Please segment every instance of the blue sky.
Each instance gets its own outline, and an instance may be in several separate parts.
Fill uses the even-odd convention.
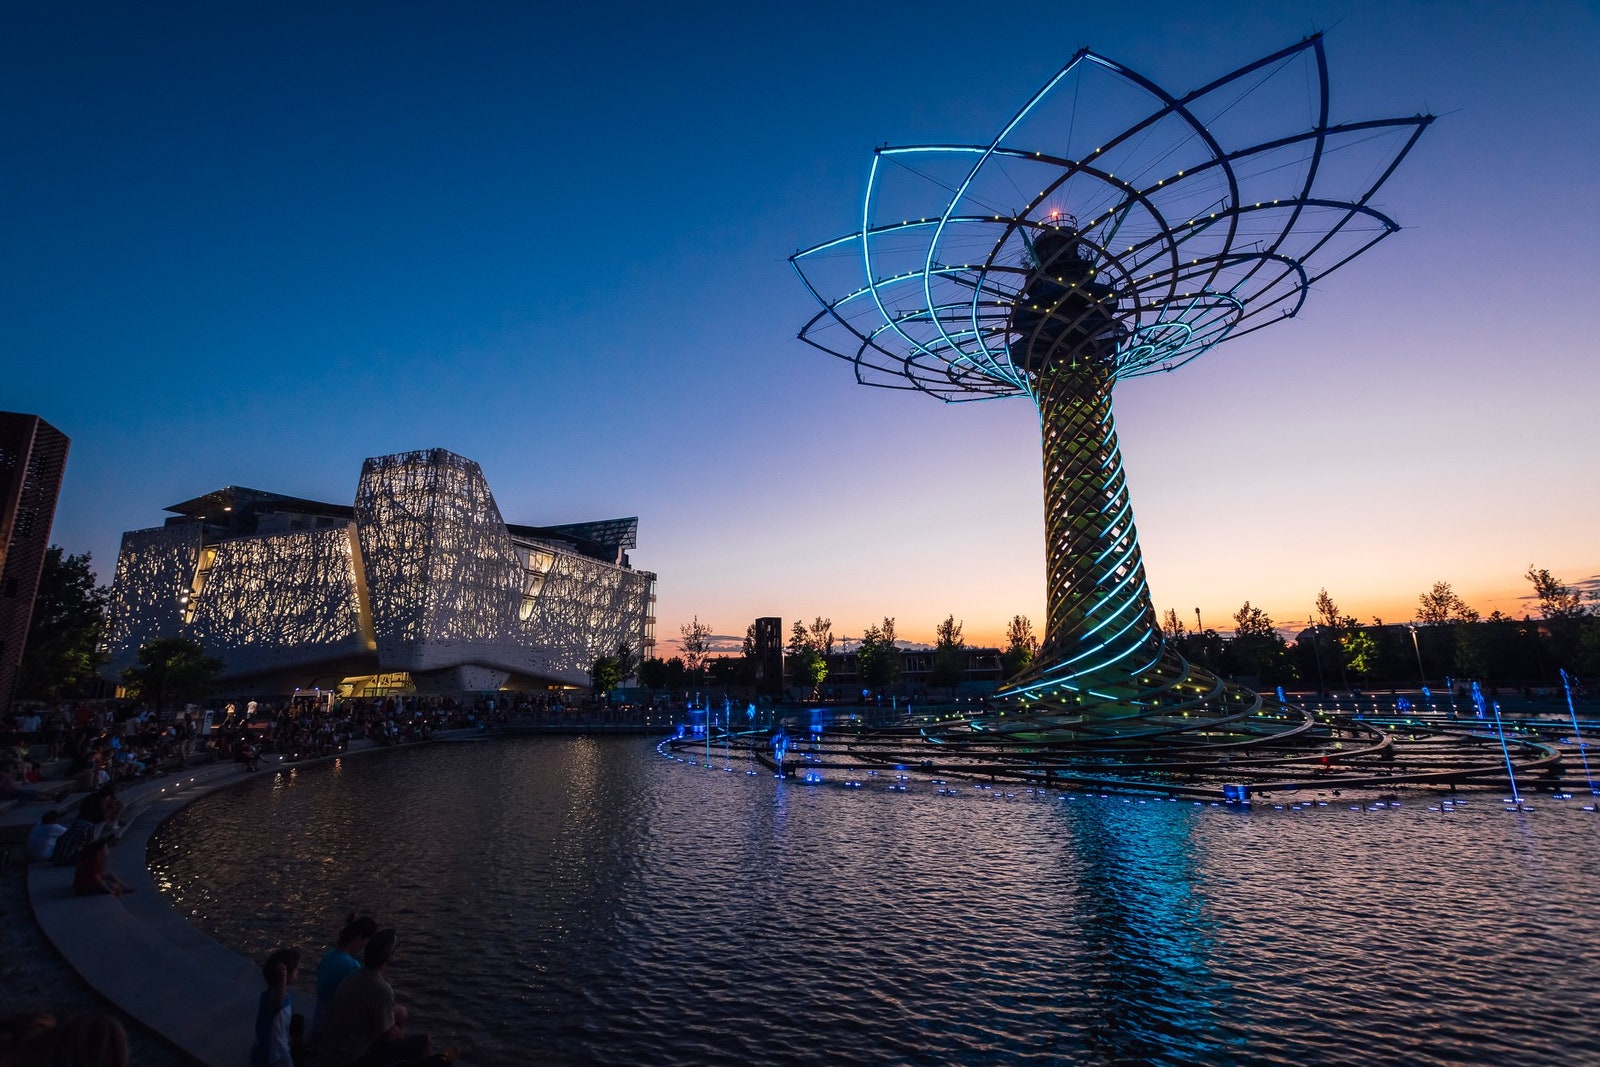
[[[74,438],[54,539],[110,572],[120,531],[159,524],[162,507],[229,483],[349,502],[363,457],[439,445],[480,461],[507,519],[541,524],[638,514],[636,564],[660,573],[660,637],[693,615],[732,635],[757,615],[832,616],[841,635],[892,614],[906,637],[925,640],[948,612],[965,621],[969,638],[996,639],[1012,613],[1043,621],[1038,425],[1026,402],[955,406],[854,386],[847,369],[793,339],[812,310],[786,256],[854,228],[874,144],[983,140],[1083,44],[1181,93],[1315,30],[1327,30],[1335,119],[1437,112],[1441,117],[1378,200],[1404,231],[1317,289],[1299,319],[1221,347],[1178,374],[1120,388],[1119,427],[1156,604],[1219,623],[1247,598],[1284,623],[1304,616],[1323,585],[1352,615],[1405,619],[1433,580],[1449,580],[1475,605],[1520,613],[1530,561],[1574,581],[1600,574],[1595,352],[1587,314],[1595,287],[1600,17],[1586,4],[1154,4],[1132,20],[1111,5],[956,4],[596,5],[556,13],[517,3],[12,5],[0,25],[0,127],[8,147],[0,207],[0,407],[40,414]]]

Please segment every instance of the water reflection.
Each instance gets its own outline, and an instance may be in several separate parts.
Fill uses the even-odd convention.
[[[1209,965],[1211,942],[1203,901],[1206,890],[1192,835],[1192,809],[1174,804],[1093,797],[1062,803],[1062,817],[1070,832],[1070,860],[1062,881],[1073,886],[1074,919],[1090,962],[1086,998],[1096,1012],[1085,1039],[1089,1049],[1109,1062],[1180,1063],[1221,1062],[1230,1039],[1218,1026],[1226,1017],[1227,983],[1214,976]]]
[[[365,757],[211,797],[169,821],[152,847],[158,880],[198,923],[252,958],[284,943],[320,953],[345,911],[360,907],[401,928],[402,950],[390,979],[418,1019],[484,1065],[542,1062],[610,1064],[883,1063],[1600,1063],[1600,1044],[1583,1021],[1600,1008],[1590,960],[1600,956],[1593,816],[1541,804],[1518,825],[1491,798],[1444,815],[1423,808],[1242,813],[1178,804],[960,790],[898,793],[878,779],[855,791],[678,764],[629,738],[452,744]]]

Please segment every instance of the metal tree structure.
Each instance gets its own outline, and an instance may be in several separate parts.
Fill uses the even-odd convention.
[[[1329,119],[1327,66],[1320,34],[1261,59],[1180,97],[1126,67],[1086,50],[1078,52],[987,144],[884,147],[875,152],[859,231],[796,254],[791,261],[822,307],[799,334],[803,340],[850,363],[861,384],[920,391],[950,402],[1027,396],[1039,410],[1043,453],[1048,618],[1044,643],[1033,667],[1001,692],[1015,698],[1012,710],[969,725],[987,739],[1097,746],[1112,759],[1186,758],[1182,753],[1280,742],[1314,728],[1311,715],[1226,682],[1183,659],[1162,634],[1148,589],[1112,413],[1113,387],[1124,379],[1174,370],[1221,342],[1296,315],[1312,285],[1399,229],[1370,202],[1433,119],[1427,116],[1334,123]]]

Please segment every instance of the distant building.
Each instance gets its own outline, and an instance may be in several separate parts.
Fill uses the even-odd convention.
[[[69,438],[38,416],[0,411],[0,711],[9,704],[23,654],[70,443]]]
[[[782,620],[778,617],[761,617],[754,620],[755,685],[757,693],[777,699],[783,695],[784,682],[783,673],[783,643]]]
[[[593,661],[625,644],[636,655],[653,655],[654,573],[632,569],[625,550],[636,546],[637,518],[544,527],[505,524],[478,465],[441,448],[367,459],[352,507],[230,486],[165,509],[176,514],[161,527],[124,533],[112,593],[109,670],[116,674],[133,662],[142,643],[163,635],[188,637],[225,662],[224,681],[236,691],[280,692],[317,687],[358,695],[408,689],[439,694],[589,685]]]
[[[884,696],[944,698],[950,690],[930,684],[933,650],[897,648],[899,667],[894,683],[882,690]],[[962,681],[956,688],[956,695],[987,695],[995,691],[1004,679],[1002,652],[997,647],[964,647],[964,672]],[[864,686],[860,678],[858,654],[853,649],[826,656],[828,673],[822,687],[823,698],[848,701],[859,698]]]

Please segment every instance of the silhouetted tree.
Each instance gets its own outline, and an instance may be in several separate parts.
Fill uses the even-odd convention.
[[[635,660],[630,646],[625,643],[620,643],[612,655],[597,657],[591,669],[592,687],[596,693],[605,694],[619,686],[635,669]]]
[[[658,657],[648,657],[642,663],[639,670],[638,680],[641,686],[650,689],[659,689],[668,687],[666,662]]]
[[[1218,674],[1228,674],[1226,662],[1226,643],[1216,630],[1208,628],[1201,632],[1184,634],[1170,641],[1175,650],[1191,662]]]
[[[828,674],[827,654],[832,651],[833,643],[830,620],[817,617],[809,627],[797,618],[793,624],[787,656],[786,666],[791,682],[811,698],[815,698]]]
[[[1530,564],[1525,576],[1533,585],[1541,607],[1541,617],[1546,620],[1578,618],[1588,614],[1584,591],[1568,586],[1552,575],[1548,569],[1536,569]]]
[[[1007,628],[1006,644],[1002,654],[1002,664],[1004,675],[1009,678],[1020,674],[1030,666],[1037,653],[1039,643],[1033,632],[1031,621],[1025,616],[1019,614],[1014,616]]]
[[[955,620],[952,614],[937,626],[935,647],[931,656],[929,680],[930,684],[949,689],[952,693],[965,677],[966,661],[965,648],[962,631],[962,624]]]
[[[1325,669],[1338,671],[1343,686],[1349,688],[1350,657],[1344,640],[1347,623],[1353,627],[1355,619],[1342,616],[1336,603],[1324,587],[1319,592],[1316,602],[1316,624],[1314,632]]]
[[[680,644],[684,666],[692,678],[699,679],[709,655],[709,639],[712,634],[712,628],[705,624],[701,624],[695,614],[692,623],[680,625]]]
[[[896,646],[895,621],[893,617],[885,617],[882,626],[868,626],[857,649],[858,674],[864,686],[871,688],[883,688],[892,685],[900,670],[899,652]]]
[[[169,703],[176,704],[204,699],[214,687],[224,667],[223,660],[207,655],[199,644],[184,638],[158,638],[147,642],[138,650],[138,664],[123,670],[122,679],[131,696],[146,702],[158,711]]]
[[[745,679],[747,660],[742,656],[724,656],[711,657],[707,662],[707,672],[712,681],[718,685],[729,688],[748,683]]]
[[[1419,595],[1418,623],[1431,626],[1440,626],[1452,623],[1474,622],[1479,620],[1479,613],[1466,604],[1453,590],[1449,582],[1437,581],[1429,592]]]
[[[90,694],[104,657],[99,648],[104,632],[104,614],[109,590],[95,584],[90,554],[65,555],[59,546],[50,546],[46,553],[16,684],[17,697],[49,701]]]
[[[1591,615],[1582,622],[1575,659],[1577,671],[1585,681],[1591,681],[1600,675],[1600,620]]]
[[[1263,681],[1278,682],[1288,680],[1287,644],[1277,632],[1271,619],[1264,610],[1246,601],[1233,617],[1236,625],[1233,639],[1226,644],[1227,662],[1233,673],[1254,676]]]
[[[1525,575],[1533,586],[1549,636],[1549,656],[1555,666],[1576,669],[1579,647],[1585,628],[1584,624],[1590,613],[1583,590],[1571,587],[1551,575],[1547,569],[1537,569],[1530,565]]]
[[[1454,664],[1457,675],[1489,682],[1500,683],[1539,678],[1542,673],[1539,626],[1529,619],[1517,620],[1497,611],[1478,623],[1458,627]]]
[[[1424,671],[1424,677],[1437,677],[1447,673],[1454,644],[1454,625],[1428,628],[1415,628],[1410,625],[1386,625],[1382,619],[1375,617],[1369,631],[1376,644],[1372,677],[1396,684],[1415,684],[1423,681],[1418,675],[1417,657],[1412,638],[1412,630],[1444,638],[1445,655],[1423,649],[1423,661],[1433,667],[1432,671]]]
[[[1180,618],[1176,610],[1170,608],[1163,614],[1160,626],[1164,633],[1169,639],[1183,636],[1187,631],[1184,623]]]

